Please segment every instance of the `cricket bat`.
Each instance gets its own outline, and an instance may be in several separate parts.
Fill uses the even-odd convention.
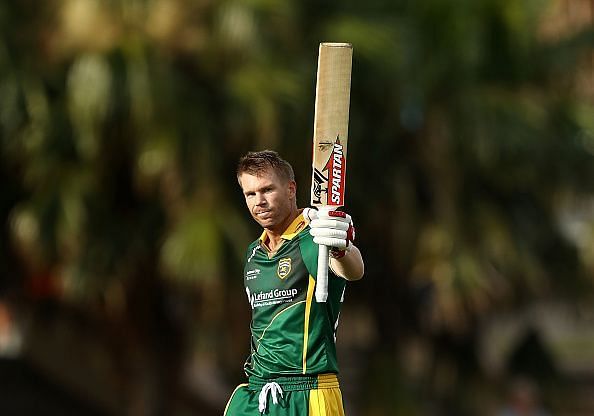
[[[345,185],[351,76],[352,60],[352,45],[348,43],[321,43],[319,47],[314,120],[311,204],[321,210],[333,210],[344,205]],[[318,261],[317,280],[315,294],[316,302],[326,302],[328,294],[328,277],[329,255],[328,246],[320,245]]]

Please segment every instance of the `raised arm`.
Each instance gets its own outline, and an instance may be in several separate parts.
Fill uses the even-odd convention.
[[[306,208],[303,215],[310,220],[311,233],[314,238],[314,242],[318,244],[330,247],[330,268],[338,275],[350,281],[361,279],[364,273],[364,263],[360,251],[353,243],[355,236],[355,232],[351,216],[341,211],[317,211],[313,209]]]

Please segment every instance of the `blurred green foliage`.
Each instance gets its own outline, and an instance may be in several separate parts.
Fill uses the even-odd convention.
[[[196,362],[230,385],[239,380],[243,354],[247,354],[248,312],[239,278],[245,246],[260,233],[245,211],[234,173],[236,160],[249,149],[275,148],[295,166],[301,203],[308,201],[317,44],[321,41],[349,41],[354,45],[347,210],[354,216],[367,269],[366,278],[349,293],[346,308],[361,304],[380,335],[362,348],[373,357],[354,364],[363,383],[353,399],[359,413],[368,415],[423,414],[483,414],[473,397],[489,394],[488,381],[477,359],[480,322],[503,310],[513,310],[545,298],[580,303],[591,301],[594,266],[594,216],[583,211],[594,195],[594,139],[591,56],[594,36],[589,24],[552,32],[547,29],[564,16],[558,4],[542,0],[377,1],[177,0],[53,0],[40,3],[26,0],[0,3],[0,154],[3,296],[31,312],[33,322],[43,318],[48,301],[61,317],[75,315],[88,324],[84,337],[101,346],[93,354],[122,394],[102,402],[108,412],[126,408],[122,414],[183,414],[185,408],[204,414],[220,414],[221,395],[202,396],[190,388],[186,369]],[[402,352],[409,339],[421,339],[427,365],[414,377],[406,372]],[[108,383],[88,387],[113,395]]]

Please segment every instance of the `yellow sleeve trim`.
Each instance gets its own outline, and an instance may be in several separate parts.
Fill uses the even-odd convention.
[[[304,327],[303,353],[303,360],[302,364],[303,368],[303,374],[305,374],[307,370],[307,355],[308,347],[309,325],[309,321],[311,309],[312,302],[315,286],[315,280],[310,274],[306,300]]]

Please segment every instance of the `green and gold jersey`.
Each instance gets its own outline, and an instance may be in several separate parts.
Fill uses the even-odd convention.
[[[328,299],[326,303],[316,303],[314,296],[318,255],[318,248],[309,232],[309,226],[303,216],[299,215],[282,236],[284,241],[276,253],[271,254],[263,245],[265,233],[249,246],[244,273],[244,282],[248,299],[252,308],[251,335],[251,353],[245,365],[247,375],[266,379],[280,376],[306,374],[338,373],[335,343],[335,335],[346,283],[345,279],[337,276],[330,271],[328,279]]]

